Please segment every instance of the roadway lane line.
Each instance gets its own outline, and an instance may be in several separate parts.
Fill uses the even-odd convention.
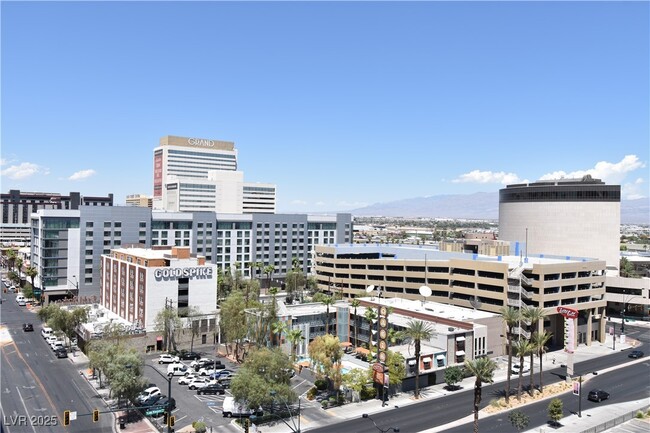
[[[7,353],[5,353],[4,348],[4,346],[2,349],[6,363],[11,367],[12,371],[15,371],[15,369],[12,364],[9,360],[9,358],[5,355],[8,355],[14,353],[15,353],[15,351]]]
[[[52,401],[48,393],[39,378],[35,373],[31,367],[25,360],[21,353],[18,349],[14,342],[10,343],[15,347],[17,354],[31,373],[34,379],[39,386],[43,392],[51,407],[54,414],[58,413],[55,406]]]
[[[303,380],[303,381],[299,383],[293,387],[292,388],[292,389],[296,389],[299,386],[306,382],[306,380]]]
[[[16,386],[17,391],[19,395],[21,401],[25,410],[25,413],[29,421],[31,418],[23,398],[19,390],[18,386]],[[31,426],[34,433],[36,433],[35,427],[34,424],[28,421],[28,422]]]

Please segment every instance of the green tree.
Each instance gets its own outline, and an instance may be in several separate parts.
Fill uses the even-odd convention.
[[[548,406],[548,416],[552,421],[554,425],[557,425],[559,421],[563,416],[563,403],[561,399],[557,398],[553,398],[550,402]]]
[[[297,346],[299,342],[304,340],[305,338],[302,333],[302,330],[297,328],[293,328],[287,332],[287,339],[291,345],[291,361],[295,363],[296,357]]]
[[[201,311],[198,307],[190,306],[186,308],[184,312],[187,319],[186,325],[187,325],[186,329],[191,333],[191,340],[190,351],[193,351],[193,344],[194,340],[200,333],[200,322],[202,315]]]
[[[479,406],[481,401],[482,393],[482,383],[492,383],[493,381],[494,370],[496,369],[496,365],[494,361],[486,357],[482,357],[472,360],[466,360],[464,364],[466,369],[475,377],[474,396],[473,411],[474,409],[474,433],[478,433]]]
[[[308,351],[317,376],[328,378],[331,388],[338,391],[342,382],[341,364],[343,353],[338,337],[328,334],[316,337],[309,345]]]
[[[15,267],[15,262],[18,256],[16,250],[10,249],[6,251],[6,253],[8,265],[10,270],[13,271]]]
[[[522,412],[518,411],[513,411],[509,414],[508,418],[511,423],[513,427],[517,429],[517,431],[521,431],[525,429],[529,424],[530,420],[528,416]]]
[[[546,332],[541,333],[543,334],[535,333],[531,335],[531,341],[538,356],[540,361],[539,380],[539,386],[540,392],[543,392],[543,356],[546,352],[548,348],[546,345],[551,340],[552,335]]]
[[[512,339],[514,326],[517,326],[520,320],[520,314],[519,310],[512,307],[505,307],[501,309],[501,315],[506,327],[507,348],[508,362],[507,378],[506,382],[505,399],[506,404],[509,404],[509,400],[511,387],[511,377],[512,367],[513,347]]]
[[[330,306],[334,304],[334,299],[330,296],[325,296],[321,302],[326,306],[325,330],[325,334],[329,334],[330,316]]]
[[[369,340],[368,349],[372,350],[371,338],[372,340],[372,331],[374,328],[374,324],[375,322],[378,318],[377,311],[374,309],[369,307],[365,309],[364,317],[367,322],[368,322],[369,326]]]
[[[176,341],[176,336],[182,329],[182,322],[178,314],[177,309],[168,306],[158,312],[154,320],[154,327],[155,331],[163,333],[163,346],[165,351],[177,350]]]
[[[33,291],[35,288],[35,278],[38,274],[38,270],[32,266],[31,266],[26,269],[25,274],[30,278],[32,289]],[[37,296],[37,301],[40,303],[42,295]]]
[[[240,362],[240,345],[242,341],[246,336],[248,331],[245,311],[246,305],[244,297],[241,292],[233,292],[222,302],[220,318],[220,328],[223,333],[228,355],[232,349],[232,344],[235,343],[234,352],[235,358]]]
[[[27,286],[22,289],[22,292],[25,297],[25,298],[29,299],[33,298],[34,293],[33,290],[32,286]]]
[[[275,320],[271,325],[271,331],[274,336],[273,341],[275,341],[279,347],[281,344],[283,334],[286,334],[288,327],[286,322],[279,320]]]
[[[444,372],[444,379],[448,389],[453,390],[457,389],[457,384],[461,382],[464,377],[463,372],[461,368],[457,366],[448,366]]]
[[[640,278],[640,277],[636,272],[633,265],[632,264],[626,257],[622,257],[620,260],[619,266],[620,270],[620,275],[621,277],[632,278]]]
[[[360,301],[357,299],[352,299],[350,303],[351,305],[354,309],[354,341],[355,346],[359,347],[358,332],[358,320],[357,309],[360,305]]]
[[[115,396],[120,400],[132,401],[141,389],[144,384],[144,380],[142,377],[142,369],[143,361],[140,355],[135,348],[127,348],[123,346],[117,350],[106,370],[106,376],[110,382],[111,391],[111,395]]]
[[[231,383],[231,392],[237,401],[246,401],[250,407],[267,406],[274,400],[270,391],[275,391],[278,399],[290,403],[296,401],[297,397],[290,384],[290,372],[292,368],[290,358],[278,348],[269,349],[261,348],[251,352],[248,356]]]
[[[387,353],[386,364],[389,369],[389,384],[392,389],[400,385],[406,376],[406,371],[405,362],[404,358],[401,353],[388,350],[385,352]]]
[[[526,338],[521,338],[515,342],[513,346],[513,350],[519,359],[519,376],[517,396],[517,400],[521,402],[521,396],[523,388],[523,379],[524,361],[525,357],[535,350],[533,346]]]
[[[546,315],[543,308],[530,306],[525,308],[522,312],[523,317],[529,325],[529,330],[531,333],[530,344],[531,342],[531,349],[529,353],[530,361],[530,370],[529,374],[530,382],[529,387],[529,392],[531,396],[533,395],[534,385],[534,355],[537,353],[537,349],[533,340],[533,336],[535,332],[539,322],[543,320]]]
[[[359,396],[368,383],[372,381],[372,369],[370,368],[366,369],[354,368],[345,373],[342,376],[342,383],[349,389],[355,392]]]
[[[271,277],[275,271],[275,266],[273,265],[268,265],[264,267],[263,271],[266,276],[267,276],[267,292],[271,287]]]
[[[433,326],[429,323],[418,320],[410,319],[407,323],[405,329],[400,332],[400,337],[406,341],[413,342],[415,349],[415,359],[416,363],[415,380],[415,398],[418,399],[420,395],[419,390],[419,369],[420,365],[421,343],[422,341],[431,339],[435,334]]]

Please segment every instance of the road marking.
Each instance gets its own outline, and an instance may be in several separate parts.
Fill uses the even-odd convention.
[[[25,409],[25,413],[28,417],[30,416],[23,398],[18,387],[16,387],[17,390],[21,401]],[[34,424],[30,423],[31,426],[34,433],[36,433],[36,432]]]
[[[295,389],[299,386],[306,382],[306,380],[303,380],[303,381],[297,384],[296,386],[292,387],[292,389]]]

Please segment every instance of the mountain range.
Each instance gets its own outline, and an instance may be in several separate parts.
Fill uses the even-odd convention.
[[[416,217],[437,218],[471,219],[490,220],[498,220],[499,202],[499,192],[480,192],[471,194],[447,195],[438,195],[426,197],[418,197],[382,203],[376,203],[369,206],[348,211],[355,216],[379,216],[412,218]],[[650,224],[650,201],[648,197],[639,199],[621,201],[621,224]]]

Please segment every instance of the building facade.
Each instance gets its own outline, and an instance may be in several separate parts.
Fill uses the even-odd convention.
[[[556,309],[561,306],[575,308],[580,312],[576,343],[590,344],[594,341],[605,341],[605,262],[600,260],[559,257],[529,257],[524,262],[519,256],[482,256],[477,254],[447,253],[423,246],[369,245],[351,244],[331,246],[317,245],[314,251],[314,268],[320,289],[356,297],[365,296],[365,289],[371,285],[382,287],[385,296],[417,300],[424,299],[419,290],[423,284],[433,291],[427,300],[497,313],[504,307],[522,308],[528,306],[544,308],[547,318],[539,326],[553,335],[552,345],[563,344],[564,320]]]
[[[153,199],[151,196],[147,196],[142,194],[132,194],[127,196],[125,201],[127,206],[136,206],[143,207],[152,208]]]
[[[606,262],[608,272],[612,275],[617,275],[619,270],[620,220],[620,208],[621,194],[619,185],[607,185],[600,180],[586,176],[581,179],[568,179],[541,181],[525,184],[509,185],[499,191],[499,239],[520,245],[520,253],[531,255],[541,254],[597,258]]]
[[[222,214],[211,212],[157,212],[147,208],[130,206],[97,207],[83,206],[76,210],[40,210],[31,216],[31,250],[32,266],[37,268],[36,286],[44,288],[46,297],[65,297],[71,290],[78,291],[80,296],[99,297],[100,273],[99,269],[100,257],[109,253],[112,249],[135,245],[146,248],[167,247],[189,247],[191,253],[206,257],[206,261],[222,269],[239,267],[245,277],[259,277],[259,270],[253,273],[250,264],[258,262],[265,266],[274,265],[273,278],[282,278],[292,267],[293,257],[298,258],[299,266],[305,274],[310,269],[313,246],[322,243],[332,244],[352,242],[352,219],[350,214],[315,216],[303,214]]]
[[[30,218],[32,213],[42,209],[51,209],[72,210],[77,209],[81,206],[113,206],[113,194],[103,197],[81,196],[80,192],[71,192],[67,197],[57,193],[35,192],[22,192],[18,190],[10,190],[8,194],[0,194],[0,243],[4,245],[28,245],[30,237]]]
[[[169,249],[118,248],[111,250],[110,254],[101,256],[100,275],[100,302],[104,307],[126,320],[150,331],[154,330],[156,317],[166,306],[177,308],[182,317],[190,305],[199,315],[215,314],[217,295],[217,277],[216,266],[205,262],[205,256],[191,256],[189,247],[173,247]]]
[[[155,209],[178,212],[212,211],[220,213],[275,213],[276,185],[249,183],[244,182],[244,173],[237,170],[237,152],[233,142],[222,141],[209,139],[166,136],[161,138],[159,147],[154,149],[154,186],[153,205]]]

